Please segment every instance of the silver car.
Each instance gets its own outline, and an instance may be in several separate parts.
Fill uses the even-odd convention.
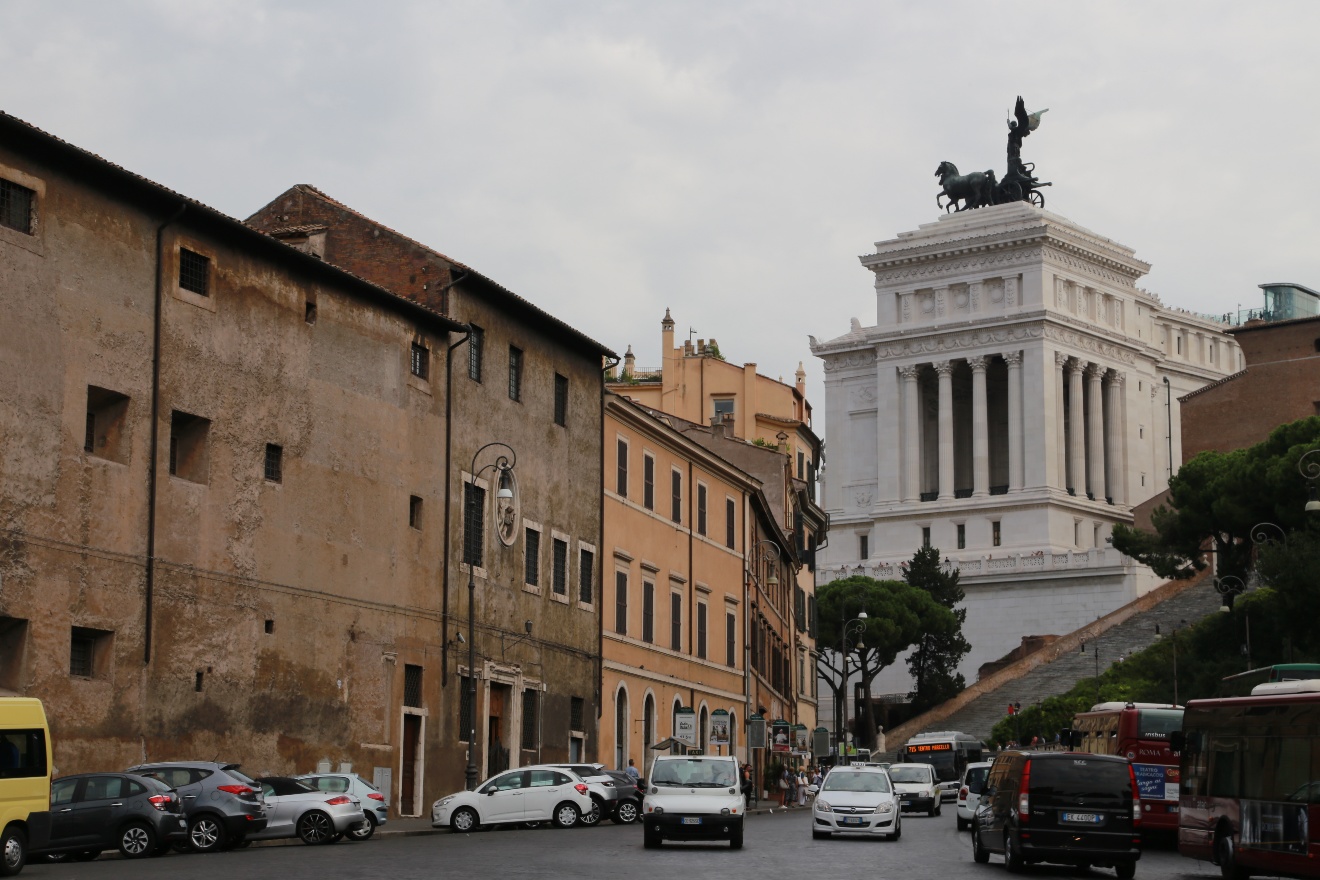
[[[353,773],[316,773],[301,775],[296,778],[323,792],[352,794],[360,800],[366,819],[363,824],[346,832],[345,838],[356,841],[364,841],[372,837],[377,827],[385,825],[388,819],[388,806],[386,796],[375,786]]]
[[[258,780],[264,794],[267,810],[267,826],[263,831],[248,835],[250,840],[297,837],[309,845],[327,844],[339,839],[351,829],[360,826],[366,819],[358,798],[348,793],[337,794],[321,791],[299,780],[287,777],[264,777]]]

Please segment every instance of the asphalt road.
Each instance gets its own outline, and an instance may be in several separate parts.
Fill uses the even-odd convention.
[[[494,830],[465,835],[442,833],[413,836],[379,836],[362,844],[340,843],[327,846],[258,846],[206,856],[174,854],[135,862],[107,856],[90,863],[29,864],[22,877],[55,880],[229,880],[239,877],[266,880],[400,880],[448,878],[573,878],[681,880],[711,876],[732,880],[864,878],[868,880],[1003,880],[1009,876],[997,855],[985,866],[972,863],[969,834],[956,830],[952,806],[946,805],[940,818],[906,814],[900,841],[846,839],[812,840],[809,809],[748,816],[744,850],[732,853],[726,846],[667,842],[660,851],[643,850],[641,828],[603,823],[599,828]],[[1213,865],[1184,858],[1170,844],[1148,846],[1137,866],[1137,880],[1214,880],[1220,875]],[[1031,865],[1025,877],[1043,879],[1088,877],[1095,880],[1114,878],[1112,870],[1094,869],[1084,876],[1067,866]]]

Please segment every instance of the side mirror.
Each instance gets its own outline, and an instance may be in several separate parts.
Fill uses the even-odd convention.
[[[496,793],[496,789],[493,788],[485,792],[486,796],[492,796]]]
[[[1185,733],[1181,730],[1176,730],[1169,733],[1169,745],[1171,750],[1177,752],[1181,752],[1185,749],[1186,743]]]

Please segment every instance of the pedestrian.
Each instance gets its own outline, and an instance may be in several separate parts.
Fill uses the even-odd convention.
[[[629,758],[625,772],[635,783],[640,779],[640,774],[635,765],[635,759]]]
[[[807,787],[809,783],[805,767],[800,767],[797,776],[797,806],[807,806],[808,794]]]
[[[791,806],[791,800],[790,796],[792,784],[790,772],[788,766],[784,764],[778,782],[780,801],[781,806],[786,807]]]

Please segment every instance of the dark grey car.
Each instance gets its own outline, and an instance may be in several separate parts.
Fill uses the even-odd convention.
[[[168,786],[156,779],[121,773],[93,773],[66,776],[56,780],[51,787],[51,828],[48,842],[32,855],[70,855],[88,859],[105,850],[117,848],[125,858],[140,858],[163,853],[174,842],[187,840],[187,826],[181,800]]]
[[[239,765],[230,763],[180,761],[143,764],[130,767],[128,772],[155,778],[176,790],[182,800],[188,824],[188,845],[196,852],[213,852],[242,842],[247,835],[265,829],[267,822],[266,808],[260,785],[239,771]]]

